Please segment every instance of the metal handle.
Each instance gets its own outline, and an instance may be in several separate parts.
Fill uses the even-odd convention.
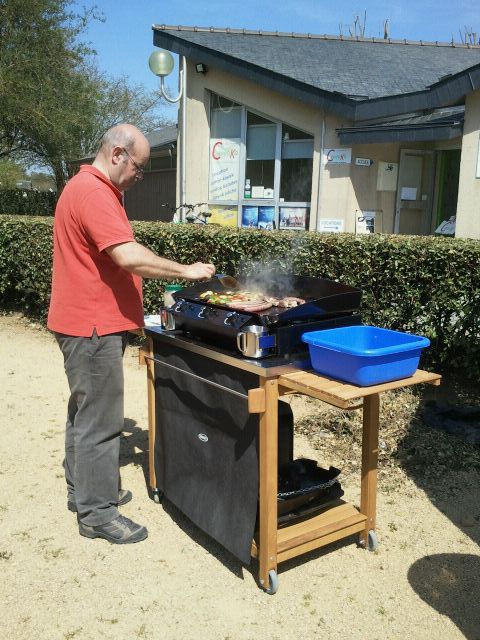
[[[167,307],[160,310],[160,317],[162,329],[167,331],[171,331],[175,329],[175,318],[172,313],[168,310],[171,307]]]
[[[245,332],[239,332],[237,335],[237,346],[239,350],[241,353],[245,353],[246,349],[246,345],[245,342],[246,336]]]
[[[203,306],[198,314],[197,318],[205,319],[206,317],[205,313],[207,309],[207,306]]]
[[[231,389],[202,377],[193,373],[180,368],[176,366],[157,359],[146,356],[145,359],[147,360],[151,360],[156,363],[175,370],[188,376],[192,377],[205,383],[237,396],[248,400],[248,395]]]

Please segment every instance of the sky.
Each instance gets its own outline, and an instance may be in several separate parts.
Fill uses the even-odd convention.
[[[477,32],[477,41],[480,34],[480,6],[478,0],[458,0],[448,3],[437,0],[396,0],[392,3],[369,0],[342,0],[338,3],[324,0],[176,0],[77,0],[70,3],[73,10],[96,6],[106,22],[93,21],[80,38],[97,51],[97,67],[112,77],[127,75],[133,83],[142,85],[148,90],[156,90],[159,86],[158,78],[151,73],[148,66],[148,56],[154,50],[152,24],[161,24],[258,30],[337,35],[341,32],[348,36],[357,15],[362,25],[366,11],[365,37],[383,37],[384,21],[388,20],[389,34],[392,39],[399,39],[450,42],[453,38],[458,44],[465,29]],[[173,74],[166,84],[172,96],[177,94],[177,75]],[[163,112],[166,117],[176,120],[176,106],[165,106]]]

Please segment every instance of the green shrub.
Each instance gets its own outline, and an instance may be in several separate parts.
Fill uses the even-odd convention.
[[[421,366],[462,370],[467,377],[480,379],[480,241],[447,238],[382,235],[321,234],[314,232],[274,232],[216,227],[212,225],[178,225],[148,222],[133,222],[133,227],[137,240],[161,255],[180,262],[212,261],[219,272],[243,275],[271,269],[284,274],[294,273],[332,279],[360,287],[363,291],[362,314],[364,323],[425,335],[431,339],[431,348],[424,352]],[[53,219],[0,216],[0,307],[4,309],[20,309],[44,321],[48,308],[51,267],[52,233]],[[144,306],[147,313],[157,312],[162,299],[165,281],[144,280]]]
[[[53,218],[18,216],[0,216],[0,308],[7,310],[23,310],[26,314],[45,320],[48,308],[51,280],[52,236]]]
[[[0,214],[9,215],[51,216],[53,216],[57,199],[57,194],[51,191],[43,192],[31,190],[9,189],[0,189]]]

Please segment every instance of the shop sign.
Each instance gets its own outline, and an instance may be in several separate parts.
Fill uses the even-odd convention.
[[[340,148],[338,149],[324,149],[324,153],[326,160],[327,164],[351,164],[351,148]]]
[[[370,166],[373,164],[373,160],[372,160],[368,158],[356,158],[355,161],[355,165],[360,166]]]
[[[340,233],[344,231],[344,221],[340,219],[325,219],[323,218],[319,220],[318,231],[323,232]]]

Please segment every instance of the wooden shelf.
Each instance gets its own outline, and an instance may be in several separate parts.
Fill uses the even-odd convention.
[[[365,529],[366,516],[362,514],[352,505],[340,500],[339,504],[304,520],[281,528],[277,530],[277,561],[281,562],[362,531]],[[252,544],[252,556],[257,557],[259,552],[255,540]]]
[[[361,387],[323,376],[312,371],[298,371],[285,374],[278,377],[279,395],[291,391],[302,393],[317,398],[340,408],[348,409],[357,408],[352,406],[352,402],[364,397],[389,390],[410,386],[421,383],[427,383],[435,385],[440,385],[441,375],[428,372],[418,369],[412,377],[367,387]]]

